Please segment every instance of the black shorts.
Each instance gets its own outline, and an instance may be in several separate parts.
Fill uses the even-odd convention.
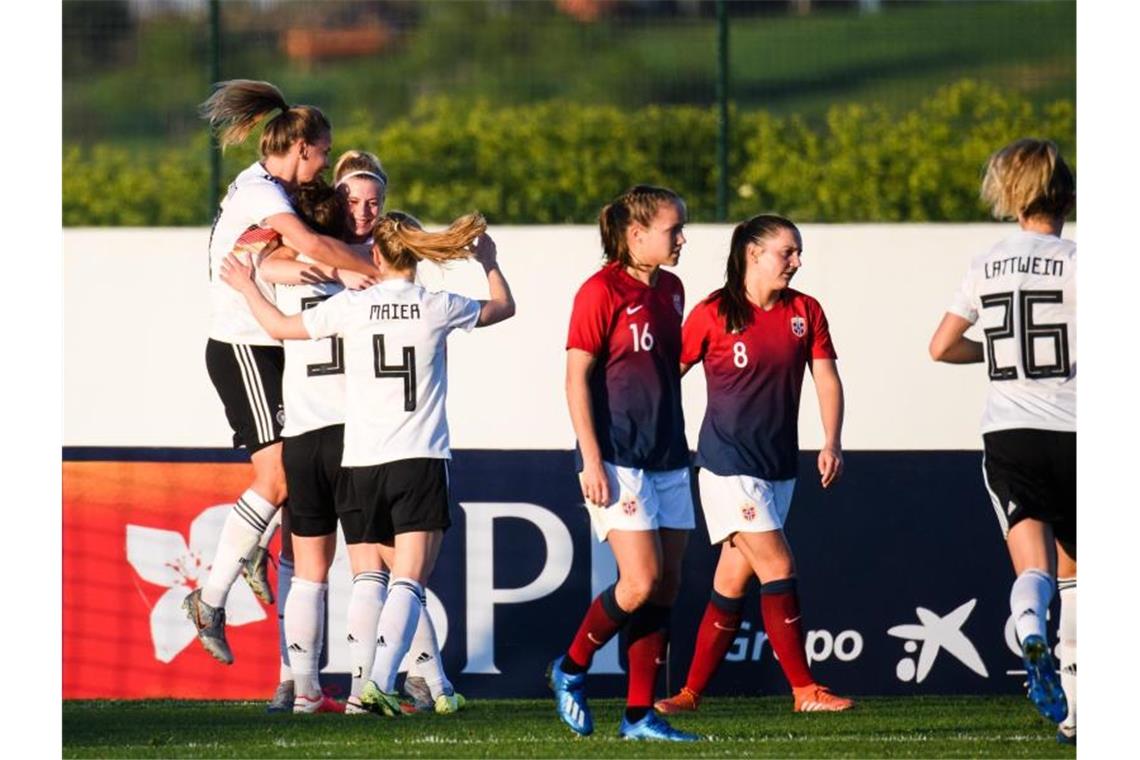
[[[450,526],[447,460],[419,458],[391,462],[375,466],[342,468],[337,490],[337,509],[347,544],[364,543],[378,543],[391,544],[397,534],[418,531],[446,530]]]
[[[285,504],[289,512],[291,533],[299,536],[316,537],[335,533],[338,518],[335,504],[336,488],[341,470],[340,464],[343,450],[344,425],[335,425],[283,438],[282,458],[289,497]]]
[[[983,474],[999,521],[1005,534],[1022,519],[1030,518],[1051,524],[1055,537],[1072,557],[1076,558],[1076,433],[1028,429],[1015,429],[984,433]]]
[[[282,387],[282,374],[284,366],[283,347],[224,343],[209,338],[206,349],[206,364],[209,376],[224,406],[226,417],[234,434],[233,447],[244,447],[253,453],[280,440],[280,435],[284,422]]]

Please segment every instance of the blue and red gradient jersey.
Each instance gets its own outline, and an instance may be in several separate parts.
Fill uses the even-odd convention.
[[[798,452],[798,412],[804,372],[811,359],[836,359],[825,314],[816,299],[788,288],[769,312],[752,305],[753,322],[738,334],[727,333],[724,318],[718,314],[719,290],[696,306],[684,324],[681,362],[687,366],[703,360],[707,384],[707,405],[699,436],[696,465],[719,475],[745,475],[767,480],[782,480],[796,477]]]
[[[685,435],[680,390],[681,319],[684,307],[684,289],[678,277],[661,269],[652,288],[629,275],[620,264],[607,264],[582,285],[575,296],[566,349],[582,349],[597,358],[588,381],[595,429],[603,459],[612,464],[649,470],[669,470],[688,466],[690,459]],[[581,450],[576,451],[576,466],[582,471]]]

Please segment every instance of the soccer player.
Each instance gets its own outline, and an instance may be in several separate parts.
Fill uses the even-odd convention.
[[[958,364],[986,362],[990,387],[981,424],[984,445],[983,476],[1017,576],[1010,592],[1010,607],[1027,672],[1028,695],[1043,716],[1059,724],[1058,741],[1076,743],[1076,243],[1060,238],[1065,219],[1075,206],[1075,181],[1071,171],[1051,141],[1021,138],[991,155],[980,192],[997,219],[1016,219],[1020,229],[973,260],[949,308],[931,339],[929,350],[933,360]],[[1062,675],[1059,682],[1047,641],[1046,616],[1056,582],[1060,586],[1061,608],[1059,632]],[[967,329],[980,321],[985,343],[965,338]]]
[[[652,710],[655,679],[666,650],[669,616],[679,587],[681,563],[689,531],[694,527],[688,453],[681,406],[679,365],[684,294],[680,279],[660,267],[676,265],[683,245],[686,208],[675,191],[641,184],[630,189],[602,209],[599,220],[606,263],[580,287],[574,301],[567,343],[566,389],[571,420],[578,440],[576,455],[582,493],[596,536],[609,544],[618,565],[619,580],[594,599],[567,651],[549,664],[548,675],[559,717],[579,736],[593,733],[593,721],[585,695],[586,674],[595,652],[623,628],[627,629],[629,687],[619,735],[629,739],[693,741],[697,736],[674,729]]]
[[[373,275],[374,266],[357,258],[344,242],[315,233],[297,217],[286,191],[318,176],[325,167],[331,143],[331,126],[323,114],[312,106],[289,106],[277,88],[266,82],[235,80],[222,83],[201,108],[223,146],[240,143],[265,116],[279,110],[264,126],[260,142],[261,159],[237,175],[222,203],[210,236],[210,291],[211,313],[206,352],[206,366],[234,433],[234,444],[249,450],[254,472],[253,482],[237,501],[224,526],[206,582],[187,596],[183,605],[206,651],[227,665],[234,659],[225,636],[225,603],[230,587],[267,530],[286,494],[279,435],[284,421],[280,382],[284,359],[280,342],[262,330],[242,298],[229,289],[217,277],[222,262],[245,232],[270,230],[289,239],[291,245],[315,259],[334,266]],[[268,285],[258,283],[268,299],[274,297]],[[260,595],[265,598],[267,586],[263,584]]]
[[[281,339],[343,338],[346,394],[344,444],[336,507],[348,544],[375,543],[393,575],[374,635],[379,641],[370,679],[360,691],[360,705],[373,712],[399,716],[402,706],[393,690],[398,667],[412,643],[421,616],[423,588],[438,554],[443,532],[450,524],[446,460],[450,458],[445,410],[447,375],[445,348],[447,335],[456,327],[468,330],[512,317],[516,306],[497,263],[497,253],[480,214],[459,218],[444,232],[426,233],[413,217],[394,211],[381,218],[374,229],[373,260],[380,272],[378,283],[361,292],[344,291],[299,314],[284,316],[259,290],[248,267],[231,255],[227,260],[222,277],[246,298],[253,312],[269,334]],[[491,299],[478,301],[447,292],[430,293],[414,282],[418,262],[423,259],[440,262],[476,256],[487,275]]]
[[[681,374],[698,362],[704,362],[708,399],[696,456],[702,507],[712,544],[722,544],[711,596],[700,625],[686,685],[673,697],[658,702],[655,709],[666,714],[694,710],[739,627],[747,584],[753,575],[761,582],[761,613],[767,638],[793,691],[793,711],[841,711],[852,707],[852,700],[836,696],[813,680],[806,657],[794,558],[783,531],[797,478],[799,404],[805,369],[811,369],[826,438],[817,460],[822,486],[827,489],[842,473],[843,392],[825,314],[817,300],[788,286],[801,265],[803,247],[800,232],[791,221],[775,215],[758,215],[736,226],[731,241],[725,285],[696,306],[684,324]]]

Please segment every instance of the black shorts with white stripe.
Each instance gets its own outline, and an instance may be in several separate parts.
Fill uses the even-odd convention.
[[[284,422],[282,387],[282,376],[284,365],[283,347],[224,343],[209,338],[206,348],[206,364],[209,376],[223,404],[228,422],[234,433],[233,447],[244,447],[252,453],[279,441]]]

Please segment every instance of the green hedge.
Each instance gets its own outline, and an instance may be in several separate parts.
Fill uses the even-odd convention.
[[[670,186],[687,198],[691,221],[713,221],[716,193],[716,110],[682,106],[653,106],[630,112],[607,106],[579,106],[563,103],[494,108],[488,105],[462,106],[445,98],[423,99],[408,118],[381,125],[364,112],[334,131],[334,151],[354,146],[378,153],[392,177],[389,207],[406,209],[428,220],[444,221],[476,207],[493,223],[592,223],[603,203],[631,184],[645,182]],[[936,92],[913,111],[897,114],[876,106],[838,105],[830,109],[824,124],[812,125],[797,117],[777,118],[763,111],[731,114],[730,218],[739,219],[765,210],[784,214],[800,222],[921,221],[968,221],[988,218],[977,197],[981,170],[988,153],[1014,138],[1030,136],[1053,138],[1075,167],[1075,107],[1071,101],[1058,101],[1037,112],[1027,100],[966,79]],[[183,147],[130,150],[111,146],[65,146],[63,165],[63,217],[65,226],[196,225],[209,224],[207,150],[204,136]],[[224,171],[228,178],[254,159],[256,139],[226,153]]]

